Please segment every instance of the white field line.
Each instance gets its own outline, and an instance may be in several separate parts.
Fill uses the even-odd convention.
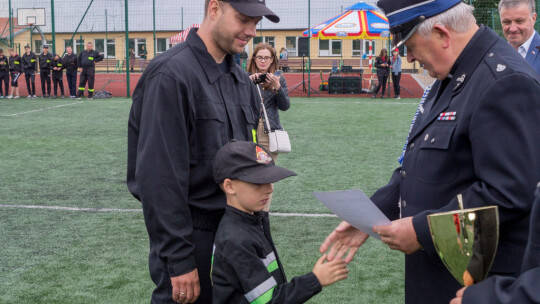
[[[320,101],[293,101],[293,103],[312,104],[356,104],[377,105],[409,105],[417,107],[418,103],[395,102],[368,102],[356,101],[346,102]]]
[[[46,108],[39,109],[28,111],[11,114],[6,115],[2,115],[2,117],[12,117],[27,114],[53,109],[63,107],[84,103],[84,101],[79,101],[81,102],[76,102],[72,103],[59,105]]]
[[[26,209],[43,209],[48,210],[71,211],[96,212],[142,212],[142,209],[125,209],[103,208],[83,208],[75,207],[53,206],[27,205],[18,205],[0,204],[0,208]],[[303,217],[326,218],[333,218],[337,215],[329,214],[320,214],[298,213],[276,213],[272,212],[271,215],[281,217]]]

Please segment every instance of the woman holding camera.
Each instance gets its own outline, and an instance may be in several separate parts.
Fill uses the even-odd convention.
[[[286,80],[282,73],[278,69],[278,60],[276,56],[276,52],[270,44],[266,43],[259,43],[255,48],[248,64],[248,72],[252,81],[263,91],[261,91],[270,126],[272,130],[267,130],[261,107],[261,113],[257,131],[258,143],[268,149],[269,143],[268,132],[275,130],[283,130],[279,117],[279,110],[284,111],[288,110],[290,106],[290,102],[287,90]],[[271,152],[274,162],[278,155]]]

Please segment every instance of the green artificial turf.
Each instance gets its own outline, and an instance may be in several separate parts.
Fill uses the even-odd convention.
[[[140,209],[140,203],[131,197],[125,185],[126,162],[127,122],[130,106],[130,99],[86,100],[19,100],[0,100],[0,204],[98,208]],[[153,286],[147,270],[148,239],[141,212],[100,212],[7,208],[0,208],[0,303],[148,303]],[[278,164],[296,171],[299,175],[276,184],[271,211],[286,213],[329,213],[327,209],[314,199],[311,192],[319,191],[360,188],[369,194],[386,183],[397,163],[417,100],[383,101],[353,98],[293,98],[291,109],[281,113],[281,119],[291,138],[293,153],[279,155]],[[403,303],[403,255],[389,249],[377,240],[369,240],[361,249],[350,266],[350,279],[326,288],[308,303]],[[274,238],[289,278],[309,272],[319,256],[318,247],[325,237],[340,221],[336,218],[286,217],[272,216]]]

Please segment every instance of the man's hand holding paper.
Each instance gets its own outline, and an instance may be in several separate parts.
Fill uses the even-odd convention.
[[[408,217],[393,221],[391,225],[379,226],[374,226],[372,231],[378,234],[383,242],[388,245],[390,249],[398,250],[406,254],[411,254],[422,248],[417,239],[417,236],[412,223],[412,217]]]

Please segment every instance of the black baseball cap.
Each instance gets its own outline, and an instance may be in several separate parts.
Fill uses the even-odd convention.
[[[396,48],[400,47],[404,42],[414,34],[422,22],[429,18],[444,12],[449,9],[463,2],[463,0],[432,0],[428,1],[424,0],[381,0],[377,2],[377,6],[384,12],[389,22],[390,31],[393,36],[393,47]]]
[[[29,46],[28,44],[23,47],[25,48],[30,48],[30,44]]]
[[[260,145],[253,142],[245,141],[232,141],[221,148],[217,153],[214,160],[214,179],[216,183],[222,183],[225,179],[238,180],[254,184],[266,184],[273,183],[291,176],[295,176],[297,174],[290,170],[276,166],[274,161],[267,150]]]
[[[265,5],[265,0],[221,0],[227,2],[234,8],[239,12],[247,16],[251,17],[255,17],[264,16],[272,22],[277,23],[280,21],[280,18]]]
[[[44,44],[43,47],[43,48],[47,48],[48,50],[49,46],[48,44]]]

